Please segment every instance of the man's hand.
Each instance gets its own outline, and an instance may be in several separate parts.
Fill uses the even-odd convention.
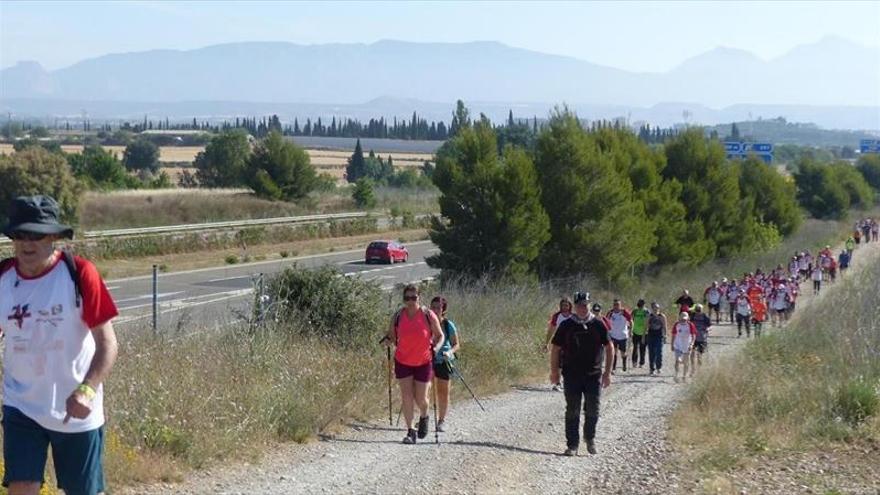
[[[609,373],[603,373],[602,378],[602,388],[607,388],[610,386],[611,382],[611,378]]]
[[[558,384],[560,381],[560,374],[558,369],[557,369],[550,371],[550,383],[553,384]]]
[[[88,398],[84,392],[77,390],[70,395],[66,401],[66,411],[67,413],[63,421],[65,425],[71,418],[82,419],[86,419],[92,410],[92,400]]]

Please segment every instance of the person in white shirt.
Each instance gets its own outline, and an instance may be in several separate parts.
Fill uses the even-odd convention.
[[[689,356],[692,351],[697,335],[697,331],[696,327],[689,319],[689,314],[686,312],[680,312],[679,319],[673,326],[671,332],[671,349],[675,356],[675,373],[674,380],[677,384],[680,381],[686,381],[688,372],[689,362]],[[683,372],[680,380],[679,378],[679,369],[683,364]]]
[[[821,288],[821,284],[823,277],[822,269],[818,264],[813,267],[811,274],[811,279],[813,282],[813,290],[814,295],[819,294]]]
[[[613,362],[612,373],[617,370],[618,354],[621,359],[622,369],[623,373],[627,371],[627,345],[632,322],[631,314],[622,305],[620,300],[616,299],[613,302],[612,309],[606,314],[606,318],[610,326],[609,336],[613,344],[615,351]]]
[[[55,248],[56,240],[74,235],[70,227],[59,223],[60,207],[54,199],[46,196],[22,196],[13,201],[3,233],[13,240],[14,257],[0,262],[0,327],[5,339],[3,370],[3,407],[4,483],[12,494],[38,494],[43,483],[48,450],[51,445],[58,486],[68,494],[97,494],[105,491],[102,464],[104,433],[103,385],[117,357],[117,344],[112,322],[118,311],[95,266],[86,260]]]

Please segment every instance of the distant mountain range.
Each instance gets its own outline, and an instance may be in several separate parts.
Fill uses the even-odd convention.
[[[691,110],[690,121],[703,123],[747,119],[742,113],[799,120],[802,115],[823,126],[880,129],[880,49],[865,47],[834,36],[812,44],[802,45],[773,60],[764,61],[743,50],[717,48],[690,59],[666,73],[634,73],[576,59],[515,48],[494,42],[450,43],[420,43],[382,41],[371,44],[300,45],[280,42],[257,42],[216,45],[194,50],[158,50],[100,56],[54,71],[45,71],[37,62],[21,62],[0,72],[0,111],[34,115],[78,114],[84,107],[92,115],[118,117],[148,113],[155,116],[211,116],[276,113],[282,116],[329,115],[352,115],[366,109],[379,115],[408,115],[414,110],[427,115],[442,107],[442,118],[447,119],[454,100],[463,99],[477,111],[512,108],[515,114],[544,116],[552,105],[566,102],[578,111],[603,115],[580,115],[585,118],[627,116],[659,122],[656,116],[665,114],[662,120],[683,121],[683,110]]]

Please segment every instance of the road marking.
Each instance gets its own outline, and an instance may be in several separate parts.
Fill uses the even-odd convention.
[[[222,269],[243,268],[273,264],[285,265],[302,260],[335,256],[343,254],[363,253],[363,248],[350,250],[301,256],[299,257],[260,261],[233,265],[220,266],[165,273],[161,276],[166,277],[176,275],[183,275],[195,273],[200,273],[218,270]],[[115,283],[140,280],[149,280],[153,275],[144,275],[105,281]],[[430,240],[412,242],[407,246],[430,244]]]
[[[144,295],[128,298],[115,300],[116,303],[123,303],[152,298],[154,296],[151,294]],[[175,295],[184,293],[186,291],[177,291],[175,292],[164,293],[160,293],[156,296],[159,298],[164,298]]]
[[[219,278],[209,280],[202,283],[212,283],[231,280],[243,279],[247,279],[251,278],[251,275],[245,275],[243,276],[238,276]]]
[[[106,288],[111,291],[113,290],[116,290],[120,288],[120,286],[110,286]]]

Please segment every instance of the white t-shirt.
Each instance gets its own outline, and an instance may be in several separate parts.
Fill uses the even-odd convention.
[[[777,289],[773,297],[773,309],[780,310],[784,310],[788,308],[789,300],[789,295],[787,289]]]
[[[739,296],[736,301],[736,313],[743,316],[749,316],[751,313],[751,307],[749,298],[746,296]]]
[[[718,288],[714,287],[710,287],[707,292],[707,298],[709,303],[715,305],[719,304],[721,299],[721,292]]]
[[[92,404],[92,412],[83,420],[71,418],[67,424],[63,423],[66,413],[66,400],[84,379],[95,352],[95,343],[91,330],[115,317],[119,313],[94,265],[80,258],[75,258],[82,295],[80,307],[76,307],[75,285],[61,255],[48,271],[34,278],[26,278],[13,267],[0,275],[0,328],[5,336],[3,371],[3,405],[16,409],[48,430],[67,433],[76,433],[95,430],[104,424],[103,399],[103,387],[98,385]]]
[[[688,351],[695,341],[697,334],[695,325],[689,321],[682,322],[678,321],[673,326],[672,331],[673,346],[676,351],[683,352],[688,352]]]
[[[822,281],[823,275],[822,270],[818,268],[814,268],[812,272],[811,279],[814,281]]]
[[[610,337],[619,340],[623,340],[628,339],[629,329],[629,320],[622,310],[618,312],[610,311],[606,317],[609,319],[611,327],[609,334]]]

